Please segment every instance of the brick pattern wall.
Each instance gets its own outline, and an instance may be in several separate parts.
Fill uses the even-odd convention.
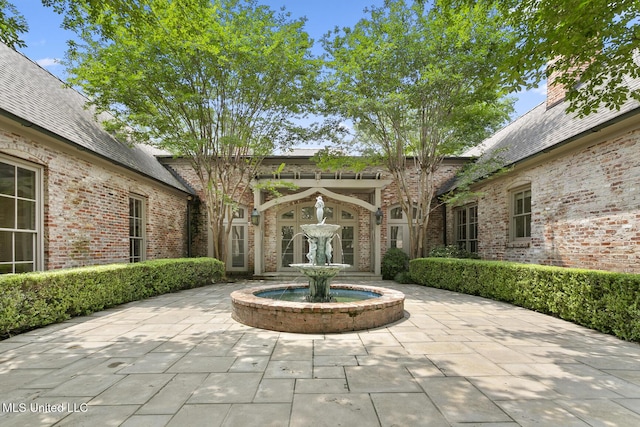
[[[553,72],[549,78],[547,86],[546,107],[548,109],[558,104],[564,100],[566,96],[566,90],[565,86],[558,82],[556,80],[559,74],[558,72]]]
[[[28,137],[7,131],[0,131],[0,152],[13,157],[31,162],[43,168],[44,240],[44,269],[51,269],[129,261],[129,196],[133,195],[144,199],[147,211],[146,220],[146,259],[182,257],[186,255],[186,195],[170,189],[160,184],[131,175],[99,159],[93,159],[87,154],[76,151],[72,148],[61,150]]]
[[[522,171],[515,172],[482,188],[483,194],[478,203],[479,229],[479,254],[486,259],[492,259],[627,272],[640,273],[640,129],[583,149],[578,150]],[[511,243],[509,239],[509,195],[511,189],[530,182],[532,193],[532,214],[531,239],[528,244]],[[453,239],[453,217],[449,209],[449,238]]]

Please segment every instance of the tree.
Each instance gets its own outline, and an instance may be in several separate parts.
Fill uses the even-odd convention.
[[[616,109],[629,99],[640,100],[640,88],[631,89],[628,85],[628,78],[640,79],[640,2],[633,0],[610,1],[602,0],[483,0],[488,7],[494,6],[501,15],[505,24],[515,36],[512,54],[506,63],[507,81],[514,89],[535,87],[553,75],[556,82],[569,89],[566,96],[569,106],[568,110],[577,112],[581,116],[587,115],[603,106],[610,109]],[[477,2],[468,0],[449,0],[449,8]]]
[[[74,44],[68,56],[70,83],[79,85],[99,111],[108,111],[114,117],[108,124],[110,130],[122,132],[133,141],[146,141],[189,159],[204,191],[204,199],[214,239],[213,255],[224,261],[234,211],[265,156],[271,154],[275,146],[292,143],[299,129],[292,118],[312,107],[320,63],[310,55],[311,41],[303,30],[304,20],[290,20],[288,15],[274,12],[252,0],[158,0],[102,2],[86,1],[57,2],[58,10],[67,10],[66,26],[76,30],[84,44]]]
[[[28,26],[23,16],[21,15],[13,4],[7,0],[0,0],[0,42],[1,42],[14,49],[17,47],[25,47],[26,45],[19,35],[28,31]]]
[[[511,109],[511,100],[505,99],[497,69],[506,54],[509,38],[500,28],[499,19],[486,8],[479,6],[465,6],[454,10],[435,6],[429,9],[422,0],[408,5],[402,0],[387,0],[382,8],[371,8],[369,17],[358,22],[355,27],[334,31],[323,39],[330,70],[327,77],[328,93],[327,104],[331,110],[351,120],[356,130],[356,138],[342,146],[335,146],[321,156],[326,166],[335,153],[352,153],[357,150],[366,164],[379,163],[389,170],[397,187],[399,202],[410,225],[410,257],[425,256],[426,233],[435,187],[435,173],[444,156],[456,154],[465,148],[481,142],[489,133],[506,120]],[[413,184],[410,175],[418,176],[418,185]]]

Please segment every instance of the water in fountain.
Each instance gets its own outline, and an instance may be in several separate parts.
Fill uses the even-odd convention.
[[[342,270],[350,266],[346,264],[331,263],[333,249],[331,243],[332,238],[341,227],[339,224],[325,224],[324,209],[324,203],[321,195],[316,198],[316,216],[319,223],[300,225],[303,231],[308,240],[309,246],[309,251],[307,255],[308,263],[300,264],[291,264],[290,266],[296,268],[308,278],[309,282],[309,293],[306,299],[311,302],[331,302],[330,285],[331,279],[334,277]]]

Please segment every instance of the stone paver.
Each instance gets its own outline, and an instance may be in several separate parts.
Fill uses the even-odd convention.
[[[398,289],[405,293],[405,319],[382,328],[340,334],[308,335],[275,332],[248,327],[231,320],[230,292],[237,289],[259,285],[256,280],[194,289],[135,302],[18,335],[0,342],[0,426],[253,426],[459,426],[463,425],[504,426],[640,426],[640,346],[548,316],[481,298],[424,287],[386,282],[365,283]]]

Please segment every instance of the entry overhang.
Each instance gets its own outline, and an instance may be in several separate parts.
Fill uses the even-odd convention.
[[[258,211],[262,212],[280,204],[291,202],[302,199],[304,199],[317,193],[319,193],[331,199],[359,206],[372,212],[376,211],[378,206],[369,203],[353,197],[339,194],[321,187],[313,187],[301,192],[277,198],[264,203],[257,207]]]

